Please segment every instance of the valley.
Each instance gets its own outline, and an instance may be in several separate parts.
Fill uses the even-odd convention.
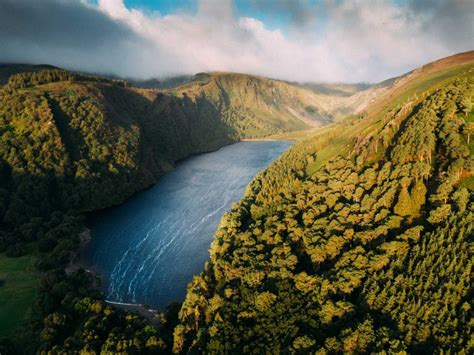
[[[234,353],[274,351],[300,353],[463,351],[472,351],[472,293],[473,141],[471,136],[473,120],[474,51],[438,60],[404,75],[375,85],[297,84],[244,74],[214,72],[176,79],[175,85],[148,88],[132,86],[125,80],[103,78],[50,67],[1,66],[0,111],[0,250],[3,258],[34,257],[34,277],[39,279],[34,303],[30,285],[19,309],[33,313],[11,339],[0,341],[0,349],[15,349],[30,337],[28,352],[120,351]],[[91,276],[83,271],[65,274],[64,269],[79,246],[86,215],[98,217],[93,224],[97,234],[88,251],[90,260],[111,276],[104,296],[121,301],[156,304],[161,310],[159,327],[150,325],[143,317],[105,304],[103,294],[91,287]],[[238,142],[244,140],[299,138],[289,150],[283,141]],[[170,234],[159,226],[168,220],[182,225]],[[162,264],[144,264],[166,250],[159,245],[169,246]],[[217,181],[222,168],[228,176],[222,184]],[[212,223],[195,224],[212,214]],[[184,303],[165,306],[183,296]],[[178,198],[180,189],[185,192],[187,200]],[[184,285],[194,276],[184,294]],[[133,214],[141,211],[146,220]]]

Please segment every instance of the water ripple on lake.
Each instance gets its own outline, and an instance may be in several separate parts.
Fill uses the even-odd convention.
[[[218,151],[189,158],[179,164],[175,170],[162,177],[154,187],[137,195],[122,205],[99,214],[90,221],[93,237],[85,253],[88,267],[101,273],[105,282],[104,289],[107,299],[114,301],[141,303],[162,309],[172,301],[182,301],[188,284],[193,276],[201,272],[205,262],[209,260],[209,249],[214,233],[223,214],[230,209],[233,202],[240,200],[243,196],[246,186],[255,175],[290,146],[289,142],[243,142],[222,148]]]

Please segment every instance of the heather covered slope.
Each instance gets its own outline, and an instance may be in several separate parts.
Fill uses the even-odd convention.
[[[395,352],[406,351],[414,353],[447,351],[465,353],[473,352],[472,270],[474,194],[472,189],[473,159],[472,133],[474,80],[474,64],[462,64],[414,75],[371,104],[364,115],[348,119],[324,129],[311,138],[299,143],[254,179],[248,188],[245,198],[223,218],[211,249],[211,261],[189,286],[187,297],[180,311],[180,323],[174,331],[174,350],[218,353],[263,352]]]

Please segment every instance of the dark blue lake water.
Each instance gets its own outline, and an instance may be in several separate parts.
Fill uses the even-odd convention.
[[[86,267],[101,273],[104,284],[104,290],[107,300],[121,302],[147,304],[155,308],[162,309],[172,301],[183,301],[187,285],[195,275],[202,271],[205,262],[209,260],[209,249],[217,226],[223,214],[230,209],[233,202],[240,200],[243,196],[246,186],[256,174],[290,147],[291,143],[279,141],[263,141],[261,142],[242,142],[228,146],[214,152],[191,157],[178,164],[175,170],[163,176],[155,186],[137,195],[123,204],[101,213],[91,220],[92,240],[85,251]]]

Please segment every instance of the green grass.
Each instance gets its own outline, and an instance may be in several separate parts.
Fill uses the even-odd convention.
[[[317,152],[316,157],[316,161],[313,163],[308,165],[306,171],[307,175],[312,175],[318,170],[325,164],[332,159],[338,155],[344,155],[348,153],[349,149],[340,142],[336,142],[338,143],[331,144]]]
[[[462,78],[466,78],[474,76],[474,63],[469,63],[441,70],[421,76],[401,86],[388,97],[378,103],[374,106],[377,116],[382,116],[391,110],[404,104],[407,100],[415,95],[421,94],[427,90],[433,91],[446,83],[456,77]]]
[[[306,171],[308,175],[312,175],[323,165],[331,159],[338,155],[347,155],[351,153],[355,140],[359,137],[377,137],[391,115],[386,115],[415,95],[419,95],[427,90],[433,91],[437,88],[442,86],[456,78],[466,78],[474,76],[474,64],[471,63],[457,67],[445,69],[424,75],[413,80],[398,88],[388,96],[375,103],[373,107],[369,108],[368,117],[361,120],[353,116],[349,116],[337,123],[320,129],[313,139],[322,141],[317,150],[316,161],[308,165]],[[372,162],[381,158],[384,153],[384,148],[379,146],[379,150],[377,154],[373,154],[368,162]],[[474,115],[472,111],[465,119],[470,122],[474,119]],[[474,139],[471,137],[470,149],[472,155],[474,147]],[[468,179],[465,184],[472,189],[473,185],[472,181]],[[333,138],[329,140],[324,141],[323,137],[332,134]]]
[[[465,117],[465,121],[471,123],[471,122],[474,123],[474,110],[473,110]]]
[[[34,260],[32,256],[25,256],[18,258],[10,258],[0,254],[0,279],[4,282],[0,287],[0,336],[7,336],[13,332],[27,316],[30,308],[36,295],[37,285],[39,274],[33,267]]]
[[[473,67],[473,63],[462,65],[451,68],[446,69],[429,74],[413,82],[408,89],[405,94],[405,99],[409,96],[415,93],[421,93],[426,90],[439,85],[439,84],[456,76],[467,77],[468,75],[472,75],[470,69],[471,71]]]

